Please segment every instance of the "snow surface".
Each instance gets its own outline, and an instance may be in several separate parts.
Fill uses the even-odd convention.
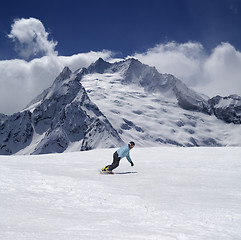
[[[52,240],[107,239],[184,240],[241,240],[241,159],[241,147],[217,148],[193,148],[161,147],[157,148],[134,148],[130,154],[136,166],[131,167],[127,160],[123,159],[113,175],[107,175],[99,174],[99,169],[111,162],[114,149],[99,149],[82,152],[42,155],[16,156],[0,156],[0,240]]]

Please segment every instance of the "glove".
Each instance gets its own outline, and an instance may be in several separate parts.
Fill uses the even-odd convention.
[[[134,166],[134,163],[132,161],[131,166]]]

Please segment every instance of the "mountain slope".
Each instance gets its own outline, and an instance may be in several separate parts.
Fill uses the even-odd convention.
[[[16,152],[28,146],[31,142],[34,130],[33,129],[31,122],[31,114],[28,110],[23,112],[14,114],[8,117],[4,117],[4,118],[0,126],[0,154],[4,154],[8,155]]]

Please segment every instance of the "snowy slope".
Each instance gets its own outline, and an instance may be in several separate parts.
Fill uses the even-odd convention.
[[[159,146],[165,144],[179,146],[240,146],[241,140],[241,125],[236,125],[232,123],[228,124],[222,120],[218,120],[214,115],[205,114],[201,112],[186,110],[180,107],[176,98],[166,96],[168,92],[162,93],[159,91],[150,92],[138,84],[122,84],[126,80],[124,66],[113,73],[111,73],[108,69],[106,73],[97,73],[87,74],[82,77],[81,82],[92,101],[96,103],[100,109],[110,121],[123,140],[127,142],[133,140],[140,146]]]
[[[62,240],[70,239],[75,240],[85,239],[96,240],[128,239],[149,240],[157,239],[170,240],[236,240],[241,239],[241,180],[241,148],[163,148],[134,148],[131,153],[135,166],[131,167],[127,160],[121,160],[120,167],[116,169],[114,175],[102,175],[98,172],[100,168],[110,163],[114,149],[99,149],[85,152],[24,156],[0,156],[0,240],[51,240],[55,239]]]

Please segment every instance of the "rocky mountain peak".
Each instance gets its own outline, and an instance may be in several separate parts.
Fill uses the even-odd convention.
[[[101,58],[99,58],[96,62],[90,65],[87,69],[89,73],[100,73],[100,74],[104,73],[106,69],[108,69],[111,65],[111,63],[105,61]]]
[[[65,66],[61,73],[59,75],[56,79],[55,81],[61,81],[69,78],[72,73],[72,71],[66,66]]]

